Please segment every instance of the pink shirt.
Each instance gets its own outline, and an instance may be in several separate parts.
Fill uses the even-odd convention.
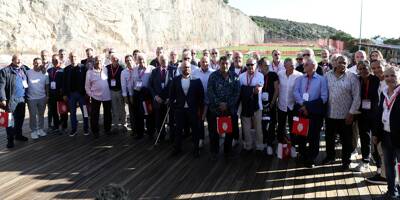
[[[104,67],[99,71],[92,69],[93,70],[88,70],[86,77],[85,88],[87,94],[98,101],[109,101],[111,100],[111,96],[109,87],[107,79],[107,69]]]

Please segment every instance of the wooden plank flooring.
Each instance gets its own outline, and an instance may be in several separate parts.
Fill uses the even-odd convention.
[[[379,186],[369,185],[364,179],[373,173],[359,174],[348,172],[341,172],[339,161],[330,166],[319,166],[314,169],[307,169],[297,165],[296,160],[279,160],[260,153],[255,153],[247,155],[241,153],[239,148],[234,149],[237,155],[234,159],[226,160],[221,154],[218,161],[211,161],[207,141],[199,159],[192,158],[190,138],[185,141],[184,152],[181,156],[171,157],[172,148],[170,144],[165,143],[153,148],[151,140],[147,138],[137,141],[127,134],[120,133],[112,136],[102,135],[97,141],[88,136],[79,135],[73,139],[65,135],[49,135],[36,141],[31,140],[25,143],[17,142],[16,148],[9,150],[5,149],[6,141],[5,129],[0,129],[0,196],[0,200],[33,199],[94,199],[97,190],[110,183],[120,184],[129,191],[130,199],[194,199],[198,200],[213,199],[261,200],[270,199],[379,199],[380,195],[385,192],[385,186]],[[29,133],[28,120],[24,122],[24,132]],[[321,142],[321,150],[325,142]],[[320,160],[325,154],[321,153]]]

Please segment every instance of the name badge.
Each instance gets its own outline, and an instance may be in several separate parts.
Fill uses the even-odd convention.
[[[54,81],[53,80],[50,84],[50,88],[54,90],[55,88],[56,90],[56,82]]]
[[[85,105],[83,105],[83,115],[86,119],[88,117],[88,113],[87,106]]]
[[[305,101],[309,101],[309,94],[308,93],[304,93],[303,96],[303,100]]]
[[[22,83],[24,88],[28,88],[28,84],[26,80],[23,80]]]
[[[362,101],[362,109],[369,110],[371,109],[371,101],[369,99],[365,99],[363,100]]]
[[[114,87],[116,86],[116,81],[117,80],[113,79],[111,81],[111,86]]]
[[[142,87],[142,81],[137,81],[135,85],[135,90],[140,90]]]
[[[268,101],[269,97],[269,93],[267,92],[263,92],[261,96],[262,96],[262,101]]]
[[[164,88],[165,87],[165,83],[161,83],[161,87]]]

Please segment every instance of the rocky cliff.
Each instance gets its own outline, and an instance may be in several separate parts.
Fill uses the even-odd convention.
[[[112,46],[120,51],[131,52],[134,48],[151,50],[160,45],[170,48],[194,47],[199,48],[218,47],[246,43],[256,43],[263,42],[264,31],[255,24],[249,17],[219,0],[10,0],[0,0],[0,53],[20,52],[29,53],[38,53],[41,49],[56,50],[60,48],[81,50],[90,46],[99,49]]]

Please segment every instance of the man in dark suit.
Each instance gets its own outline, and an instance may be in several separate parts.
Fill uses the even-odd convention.
[[[95,62],[93,50],[92,48],[87,48],[85,52],[86,52],[87,57],[88,58],[81,60],[81,64],[85,66],[86,70],[94,69],[93,68]]]
[[[175,141],[175,149],[172,155],[177,155],[181,152],[182,134],[185,123],[189,123],[192,133],[194,149],[193,154],[194,157],[199,157],[199,124],[198,122],[199,118],[198,114],[201,108],[203,107],[204,93],[203,87],[200,79],[196,79],[191,76],[191,65],[189,61],[185,61],[181,64],[182,74],[174,78],[171,85],[170,92],[170,99],[171,105],[174,109],[174,116],[176,124]]]
[[[168,66],[168,58],[164,55],[160,55],[159,59],[160,63],[160,67],[156,68],[153,70],[149,79],[149,89],[154,100],[153,105],[155,117],[155,121],[156,127],[158,131],[162,128],[163,119],[164,119],[167,112],[169,96],[169,88],[173,78],[175,77],[176,69],[172,66]],[[160,138],[161,142],[165,137],[165,133],[164,128]]]
[[[20,59],[20,55],[16,54],[12,58],[12,63],[8,66],[4,68],[0,71],[0,108],[6,111],[12,113],[14,120],[14,125],[6,128],[8,142],[7,144],[7,148],[14,148],[14,139],[21,141],[26,141],[29,139],[22,135],[22,128],[25,115],[25,91],[28,86],[28,82],[26,74],[27,67],[21,63]]]

